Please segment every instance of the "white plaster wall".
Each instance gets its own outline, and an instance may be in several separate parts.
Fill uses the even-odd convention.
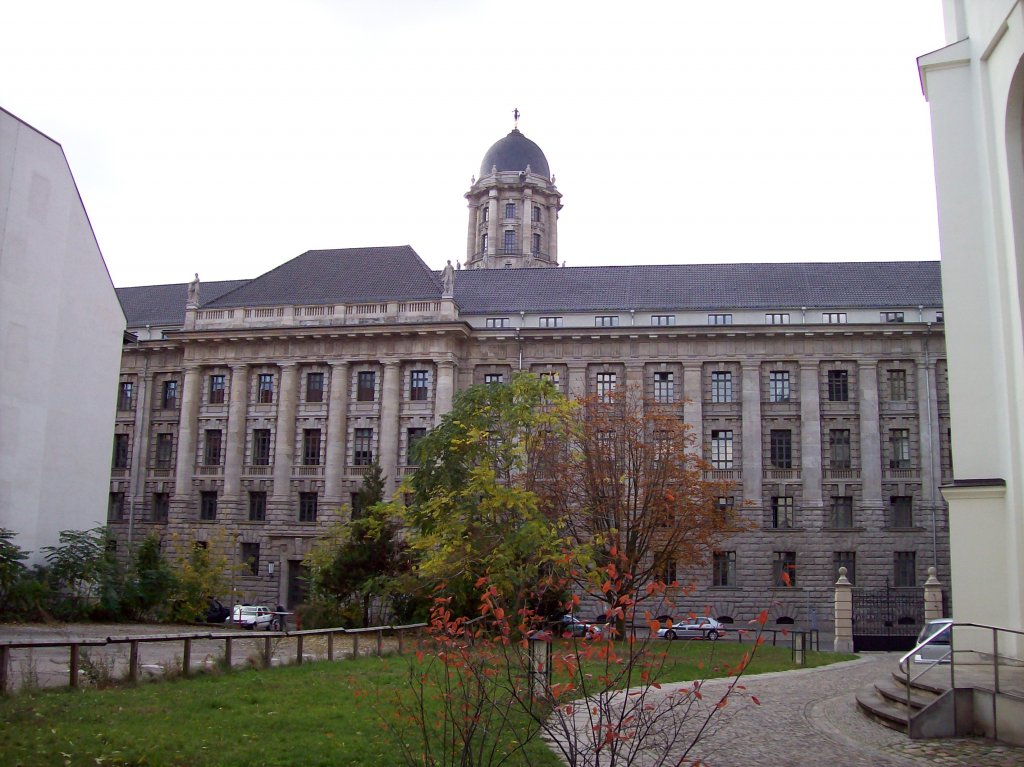
[[[948,0],[944,5],[950,46],[920,58],[923,83],[931,109],[941,247],[953,439],[954,479],[960,482],[996,478],[1006,480],[1005,492],[964,486],[947,492],[950,503],[954,618],[1024,629],[1024,461],[1024,342],[1021,313],[1021,278],[1014,222],[1024,216],[1024,165],[1020,144],[1020,116],[1024,99],[1024,9],[1014,0]],[[1008,135],[1008,114],[1013,122]]]
[[[54,141],[0,109],[0,525],[18,532],[18,544],[32,552],[32,561],[41,561],[40,547],[55,544],[60,529],[85,529],[105,522],[121,341],[125,320],[63,151]]]

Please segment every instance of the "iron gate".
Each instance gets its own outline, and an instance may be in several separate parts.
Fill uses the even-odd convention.
[[[854,651],[883,651],[906,650],[914,647],[916,638],[924,622],[924,599],[922,590],[893,589],[888,587],[874,591],[853,591],[853,637]]]

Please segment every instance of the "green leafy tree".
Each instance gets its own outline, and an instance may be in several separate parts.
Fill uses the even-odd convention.
[[[56,596],[52,606],[57,616],[73,620],[91,617],[102,618],[119,618],[121,613],[121,599],[125,589],[124,573],[110,545],[107,531],[102,526],[88,530],[66,530],[59,533],[59,545],[43,547],[48,566],[48,578]]]
[[[208,596],[222,594],[229,589],[225,575],[230,572],[230,565],[224,542],[218,538],[201,545],[195,542],[184,546],[179,543],[175,547],[179,553],[172,566],[176,576],[170,598],[171,607],[170,616],[173,621],[190,622],[202,618],[206,613]]]
[[[564,441],[562,436],[566,415],[572,408],[550,381],[528,374],[517,374],[510,383],[476,385],[459,393],[441,423],[416,445],[419,467],[410,480],[410,506],[394,511],[403,512],[411,533],[411,545],[416,553],[418,572],[428,584],[445,583],[457,614],[470,614],[476,606],[475,583],[485,573],[496,587],[509,594],[523,593],[538,580],[541,571],[559,561],[562,546],[556,524],[539,502],[538,490],[550,479],[546,471],[548,453]]]
[[[6,611],[9,599],[18,584],[26,575],[26,569],[23,563],[27,558],[27,553],[13,541],[17,534],[13,531],[5,528],[0,528],[0,604]]]
[[[136,619],[148,618],[163,619],[169,614],[169,599],[175,588],[177,580],[173,571],[162,553],[160,540],[154,533],[145,538],[139,547],[134,560],[130,587],[126,589],[124,605],[127,616]]]

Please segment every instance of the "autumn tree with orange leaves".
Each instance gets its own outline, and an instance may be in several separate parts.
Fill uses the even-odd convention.
[[[549,452],[548,481],[537,485],[543,507],[559,520],[575,551],[590,551],[591,567],[574,570],[577,585],[608,605],[606,613],[622,622],[628,619],[643,620],[637,609],[645,599],[663,596],[664,588],[676,586],[709,558],[716,545],[738,528],[731,506],[720,504],[719,499],[732,494],[731,484],[705,478],[709,467],[696,450],[696,440],[678,408],[646,400],[635,389],[621,389],[585,399],[569,412],[568,443]],[[611,573],[614,577],[594,578],[596,572]]]

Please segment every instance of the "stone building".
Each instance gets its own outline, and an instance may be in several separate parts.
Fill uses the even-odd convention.
[[[30,553],[29,564],[43,564],[43,547],[57,545],[60,530],[87,529],[102,525],[114,404],[112,388],[117,380],[125,319],[69,165],[60,143],[0,108],[0,526],[17,532],[16,543]]]
[[[932,563],[948,575],[948,522],[938,486],[950,468],[947,388],[938,262],[687,265],[556,268],[559,196],[540,148],[515,131],[490,150],[470,191],[466,269],[445,275],[430,270],[409,246],[310,251],[251,281],[203,284],[190,299],[188,284],[119,289],[131,329],[139,338],[124,347],[115,443],[121,445],[111,481],[111,526],[126,543],[152,530],[197,541],[226,540],[233,557],[253,564],[237,585],[246,599],[293,604],[300,598],[301,560],[324,527],[344,518],[370,462],[379,461],[391,487],[411,467],[410,448],[449,409],[455,392],[475,383],[501,383],[520,370],[547,374],[570,396],[634,385],[677,411],[699,436],[715,477],[735,481],[735,494],[720,502],[740,507],[755,529],[735,536],[695,576],[701,588],[676,604],[744,621],[771,604],[775,619],[827,626],[836,569],[846,565],[858,587],[916,587]],[[784,568],[796,582],[787,589],[779,580]]]

